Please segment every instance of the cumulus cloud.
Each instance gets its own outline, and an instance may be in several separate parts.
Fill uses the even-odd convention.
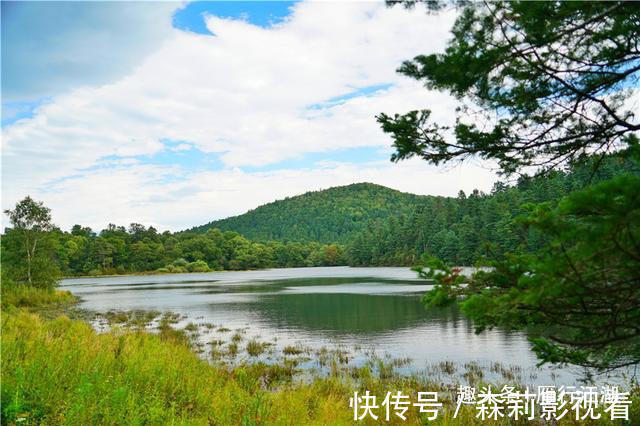
[[[420,84],[397,75],[395,70],[402,60],[443,48],[454,18],[452,14],[429,16],[420,9],[389,8],[379,3],[297,3],[286,21],[266,29],[244,21],[207,16],[206,25],[215,36],[196,34],[173,29],[166,41],[124,78],[98,87],[83,87],[62,94],[37,108],[33,118],[23,119],[3,129],[3,208],[28,193],[48,201],[65,227],[77,221],[103,227],[108,221],[139,221],[173,229],[244,211],[276,198],[334,185],[368,180],[413,192],[455,195],[460,188],[491,187],[491,173],[470,168],[468,172],[440,175],[420,161],[397,165],[384,163],[318,165],[304,170],[278,169],[268,172],[246,172],[247,168],[274,164],[306,154],[360,147],[387,148],[391,141],[380,130],[373,116],[381,112],[396,113],[427,106],[440,123],[452,123],[455,100],[446,95],[425,90]],[[194,172],[177,165],[105,165],[105,158],[130,158],[162,152],[165,140],[181,141],[173,150],[191,148],[220,157],[223,170]],[[361,89],[379,85],[384,88],[360,97]],[[350,94],[339,102],[326,102]]]
[[[301,169],[281,169],[265,172],[248,172],[235,168],[185,174],[181,169],[147,165],[128,167],[124,165],[108,169],[102,168],[52,184],[41,197],[47,205],[65,207],[52,210],[55,222],[67,228],[78,222],[98,230],[103,228],[110,222],[124,225],[134,222],[152,225],[161,230],[180,230],[221,218],[243,213],[262,204],[305,192],[358,182],[372,182],[402,191],[426,195],[455,195],[461,189],[468,193],[476,188],[491,188],[495,174],[479,165],[468,164],[463,167],[435,168],[417,159],[394,165],[388,161],[357,164],[338,162],[328,162]]]
[[[185,143],[181,143],[169,149],[174,152],[187,151],[192,149],[193,148],[192,145]]]

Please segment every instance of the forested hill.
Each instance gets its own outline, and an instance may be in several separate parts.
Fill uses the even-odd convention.
[[[427,200],[438,198],[405,193],[372,183],[358,183],[345,186],[335,187],[324,190],[311,192],[266,204],[241,215],[211,222],[205,225],[193,228],[191,232],[205,232],[209,229],[216,228],[225,231],[235,231],[252,240],[311,241],[326,243],[346,243],[356,233],[364,229],[371,222],[409,213]]]
[[[514,186],[497,182],[489,195],[475,190],[469,196],[462,192],[455,198],[429,199],[408,215],[398,214],[381,221],[373,221],[360,232],[354,235],[346,248],[346,260],[352,266],[414,265],[423,253],[439,258],[451,264],[470,265],[482,258],[496,259],[509,252],[530,252],[544,246],[546,242],[539,234],[527,230],[513,219],[528,212],[527,205],[548,202],[553,204],[569,193],[623,174],[640,175],[640,163],[632,158],[623,159],[614,157],[606,158],[593,157],[584,164],[577,164],[565,171],[557,171],[544,176],[520,178]],[[593,173],[595,163],[599,163],[598,173]]]

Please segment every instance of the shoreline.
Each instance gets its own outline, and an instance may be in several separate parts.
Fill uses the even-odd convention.
[[[158,272],[154,271],[134,272],[122,274],[90,275],[80,275],[64,276],[59,279],[61,280],[87,278],[99,278],[122,277],[140,275],[166,275],[189,274],[219,273],[226,272],[241,272],[264,271],[278,270],[301,269],[310,268],[308,269],[327,268],[361,268],[365,269],[384,268],[404,268],[411,269],[416,265],[386,265],[382,266],[376,265],[375,266],[369,265],[364,266],[360,265],[332,265],[330,266],[305,266],[283,267],[264,268],[252,269],[227,269],[223,270],[195,271],[191,272],[187,271],[181,272]],[[451,268],[461,268],[465,269],[469,268],[473,268],[479,270],[487,267],[467,266],[455,266]]]
[[[144,423],[171,423],[206,424],[214,417],[217,424],[237,424],[243,418],[252,424],[352,424],[354,415],[349,403],[355,392],[371,392],[381,403],[386,393],[399,391],[411,398],[424,391],[436,392],[441,403],[435,424],[484,424],[476,416],[476,407],[463,405],[455,418],[457,386],[491,386],[498,391],[505,384],[524,392],[524,387],[517,382],[518,367],[495,363],[488,367],[503,378],[490,379],[479,365],[442,362],[419,374],[399,374],[403,361],[374,356],[366,364],[350,365],[349,353],[327,349],[314,352],[304,347],[287,346],[273,363],[260,359],[273,345],[220,325],[217,331],[231,338],[210,340],[212,354],[203,359],[198,352],[202,347],[193,342],[199,328],[213,328],[213,325],[190,323],[180,329],[172,327],[181,320],[176,314],[145,311],[117,312],[102,314],[110,329],[97,333],[89,318],[97,312],[78,309],[79,300],[70,303],[22,308],[3,309],[2,335],[3,385],[3,406],[3,423],[12,424],[22,422],[56,424],[66,422],[101,425],[100,419],[109,418],[137,419]],[[424,415],[415,409],[408,411],[406,420],[392,419],[391,424],[416,425],[425,423]],[[632,410],[640,403],[640,389],[630,384]],[[494,425],[529,424],[515,421],[506,415]],[[319,368],[305,370],[301,369],[303,362],[316,362]],[[568,415],[559,425],[576,424]],[[596,411],[609,423],[607,414],[600,406]],[[459,375],[459,380],[448,383],[442,378]],[[123,392],[132,403],[128,404],[117,397]],[[156,320],[155,332],[146,328]],[[19,393],[18,389],[34,389],[31,393]],[[56,290],[53,294],[64,295],[65,291]],[[111,401],[107,408],[100,401]],[[81,399],[76,393],[84,388]],[[4,399],[4,395],[11,395],[11,401]],[[632,411],[630,419],[635,419],[636,412]]]

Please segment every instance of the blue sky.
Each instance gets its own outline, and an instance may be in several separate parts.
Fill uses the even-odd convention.
[[[32,116],[34,109],[60,89],[90,83],[107,81],[119,73],[127,73],[131,60],[137,61],[150,47],[152,37],[163,38],[161,30],[148,31],[150,21],[159,20],[163,9],[169,7],[172,11],[169,18],[174,28],[205,35],[214,36],[205,26],[204,16],[217,16],[223,18],[244,20],[254,25],[266,28],[285,20],[295,2],[266,1],[262,2],[251,1],[191,2],[180,8],[174,3],[110,4],[106,2],[44,2],[2,1],[2,23],[3,125],[10,124],[18,119]],[[67,49],[72,50],[66,55],[62,52]]]
[[[12,46],[29,46],[36,49],[32,54],[46,57],[59,33],[59,26],[50,23],[58,22],[62,16],[71,38],[77,38],[76,34],[96,23],[96,14],[114,15],[113,20],[118,19],[117,14],[109,13],[110,8],[97,10],[93,4],[80,2],[74,5],[72,14],[68,4],[59,7],[12,2],[3,3],[3,42],[6,52],[3,56],[4,64],[17,64],[8,68],[2,92],[8,92],[10,100],[3,102],[2,126],[7,126],[19,120],[33,117],[37,107],[48,101],[57,92],[40,86],[42,81],[61,79],[67,69],[41,69],[36,72],[25,72],[24,55]],[[268,1],[264,2],[246,1],[224,1],[220,2],[192,2],[172,12],[171,23],[174,28],[208,36],[216,36],[205,26],[205,17],[210,16],[245,21],[253,25],[268,28],[283,22],[291,13],[294,2]],[[249,167],[250,171],[273,170],[279,168],[308,168],[315,162],[338,161],[360,162],[385,159],[389,154],[375,147],[362,147],[351,149],[341,149],[334,152],[321,152],[305,154],[280,162],[260,167]],[[136,160],[143,164],[176,165],[195,170],[204,168],[213,170],[223,168],[218,155],[205,153],[192,146],[188,151],[172,152],[170,147],[152,155],[135,156]],[[348,100],[361,96],[370,96],[381,90],[389,89],[393,84],[386,83],[358,88],[353,86],[349,92],[308,105],[308,109],[327,110]],[[90,80],[97,70],[91,70],[90,57],[83,65]],[[75,29],[68,18],[70,14],[85,21]],[[26,22],[41,29],[37,33],[22,23]],[[114,47],[111,45],[98,50],[103,51]],[[75,77],[74,84],[83,83]],[[104,160],[110,160],[113,156],[106,156]]]
[[[17,98],[3,102],[2,126],[7,126],[19,120],[33,117],[37,107],[49,101],[56,91],[47,91],[45,87],[34,98],[29,91],[42,81],[59,79],[64,70],[56,69],[30,73],[23,70],[28,67],[20,63],[24,55],[11,46],[17,45],[36,47],[32,54],[46,56],[59,31],[59,25],[51,26],[51,22],[59,21],[62,15],[68,16],[70,12],[67,7],[39,6],[15,2],[3,3],[3,36],[6,52],[3,57],[5,63],[18,65],[9,68],[3,91],[14,93],[13,85],[25,88],[22,93],[16,88]],[[205,17],[210,16],[245,21],[253,25],[269,28],[285,21],[296,2],[266,1],[232,1],[210,2],[190,2],[172,13],[171,23],[174,28],[208,36],[216,36],[205,26]],[[340,149],[334,152],[321,152],[302,155],[273,164],[248,169],[255,171],[283,168],[307,168],[316,162],[339,161],[360,162],[385,159],[389,154],[377,148]],[[172,151],[167,143],[167,148],[152,155],[143,155],[134,157],[140,164],[176,165],[194,170],[208,169],[216,170],[224,167],[217,154],[207,154],[192,146],[187,151]],[[349,92],[309,105],[308,109],[325,110],[358,96],[370,96],[391,86],[390,82],[361,88],[353,88]],[[86,22],[75,31],[79,32],[90,25],[94,25],[97,12],[94,5],[80,2],[74,6],[74,15]],[[42,29],[35,33],[27,26],[18,24],[25,21]],[[64,22],[70,27],[69,31],[75,39],[73,26],[69,20]],[[85,74],[92,75],[91,63],[83,66],[89,71]],[[13,84],[13,74],[19,74],[18,82]],[[106,156],[105,160],[112,160],[114,156]],[[105,46],[102,50],[113,48]],[[79,83],[76,77],[73,82]]]
[[[468,168],[442,172],[417,161],[390,164],[391,140],[380,131],[374,115],[430,107],[439,122],[452,122],[456,100],[428,90],[394,71],[403,60],[444,47],[454,15],[429,16],[421,9],[388,8],[381,2],[195,2],[186,4],[162,2],[2,2],[2,208],[10,208],[27,193],[52,208],[55,221],[65,229],[78,222],[99,229],[110,223],[142,222],[160,229],[182,229],[248,210],[267,202],[313,190],[365,181],[374,182],[409,192],[445,195],[493,185],[493,175],[484,169]]]
[[[33,117],[36,108],[44,103],[49,98],[45,97],[43,98],[38,98],[31,100],[18,100],[2,102],[2,127],[13,123],[21,119]]]
[[[296,2],[264,1],[266,2],[228,1],[221,2],[192,2],[176,12],[173,17],[173,26],[180,29],[201,34],[211,35],[212,34],[206,27],[203,19],[203,15],[214,15],[223,18],[242,19],[252,24],[266,28],[283,21],[291,12],[291,7]]]

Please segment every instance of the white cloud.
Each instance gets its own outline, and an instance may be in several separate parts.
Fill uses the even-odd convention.
[[[190,144],[184,143],[181,143],[169,149],[174,152],[187,151],[192,149],[194,147]]]
[[[7,208],[28,193],[49,203],[64,226],[79,222],[101,227],[108,222],[141,221],[175,229],[246,210],[267,201],[321,187],[367,180],[418,193],[456,194],[459,188],[487,187],[489,174],[478,180],[473,171],[437,176],[423,164],[335,165],[327,169],[283,170],[265,174],[241,172],[238,167],[272,164],[308,153],[356,147],[388,147],[391,141],[380,130],[373,117],[380,112],[396,113],[427,106],[440,123],[452,123],[455,100],[443,94],[426,91],[420,84],[395,74],[396,67],[406,58],[443,49],[454,18],[452,14],[429,16],[420,9],[388,8],[379,3],[296,3],[288,20],[268,30],[242,21],[207,17],[207,25],[215,37],[173,30],[168,40],[125,78],[105,86],[81,88],[59,96],[38,108],[34,117],[3,128],[3,208]],[[206,153],[219,153],[226,170],[198,174],[179,168],[140,165],[86,170],[103,162],[103,157],[147,155],[162,151],[164,139],[182,141]],[[352,92],[358,88],[389,83],[393,85],[370,96],[353,98],[329,109],[309,109],[313,105]],[[430,180],[423,185],[416,177]]]
[[[359,182],[372,182],[406,192],[428,195],[456,195],[460,188],[468,193],[475,188],[489,190],[494,180],[493,173],[476,165],[438,169],[419,160],[412,160],[397,164],[386,162],[374,162],[361,164],[341,163],[326,163],[303,169],[283,169],[274,171],[249,173],[237,168],[202,172],[185,175],[178,169],[146,165],[94,170],[82,176],[64,180],[53,185],[40,198],[48,205],[65,207],[53,210],[54,221],[66,229],[79,222],[98,230],[103,228],[110,222],[122,225],[137,222],[155,226],[159,229],[180,230],[214,220],[243,213],[261,204],[310,191]],[[183,178],[176,181],[175,176]]]

